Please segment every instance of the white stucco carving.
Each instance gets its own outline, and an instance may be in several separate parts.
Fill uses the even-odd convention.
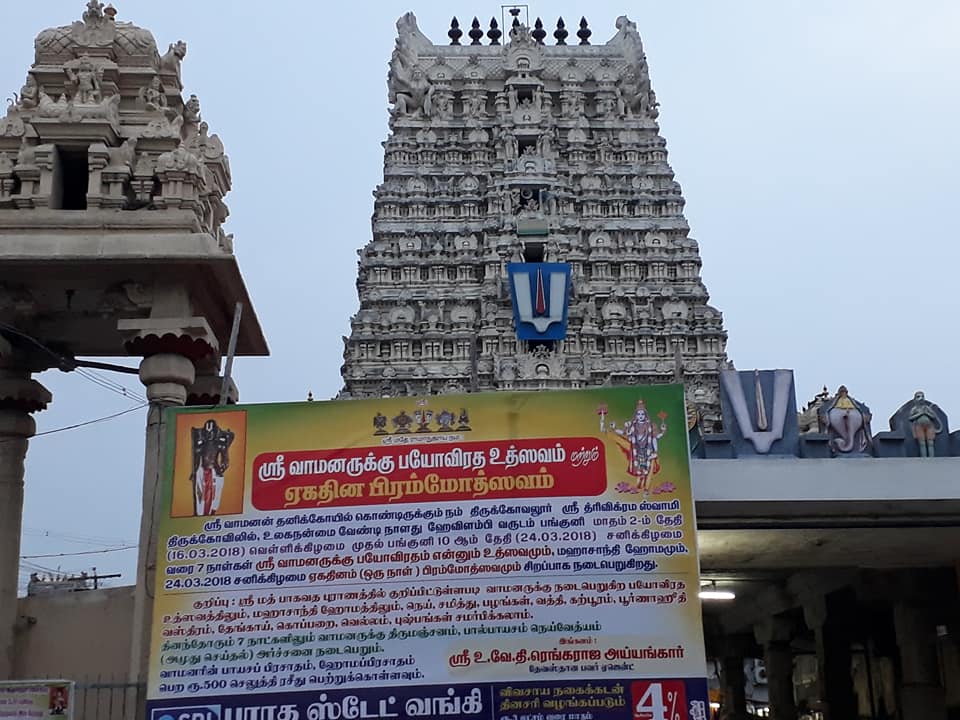
[[[221,226],[229,213],[224,198],[231,186],[230,167],[221,142],[202,120],[197,95],[181,96],[180,66],[186,54],[186,44],[179,40],[161,57],[151,32],[116,19],[117,10],[97,0],[88,0],[78,22],[42,31],[35,40],[35,61],[20,91],[0,119],[0,155],[18,157],[11,176],[0,184],[0,208],[57,208],[60,149],[75,154],[78,148],[87,148],[88,177],[86,207],[159,212],[169,209],[193,211],[199,227],[216,239],[218,247],[229,254],[231,242]]]

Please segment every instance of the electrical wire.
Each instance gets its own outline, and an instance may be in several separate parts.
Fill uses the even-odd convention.
[[[112,547],[123,545],[131,544],[131,540],[124,538],[113,538],[89,536],[65,533],[40,528],[24,527],[22,530],[22,534],[27,537],[33,537],[52,538],[64,542],[76,544],[97,545]]]
[[[20,559],[23,560],[61,557],[85,555],[110,553],[139,548],[139,545],[134,544],[121,547],[97,550],[69,552],[63,553],[29,555],[21,556]]]
[[[39,349],[48,354],[58,361],[57,367],[64,369],[74,369],[75,364],[67,358],[51,349],[38,340],[10,325],[0,322],[0,330],[4,330],[22,339],[27,341]]]
[[[75,429],[110,420],[146,407],[149,403],[146,402],[112,414],[58,428],[36,433],[33,437],[37,437],[49,435]]]
[[[70,425],[36,433],[31,437],[34,438],[54,434],[83,427],[110,420],[130,413],[148,406],[148,402],[143,403],[112,414],[77,423]],[[22,442],[23,439],[18,437],[11,437],[9,438],[0,438],[0,443],[9,442]]]
[[[145,402],[146,398],[143,394],[131,389],[94,372],[83,368],[78,367],[75,371],[78,375],[103,388],[127,398]]]
[[[146,400],[143,395],[112,380],[96,374],[92,371],[79,366],[76,361],[61,354],[50,348],[42,342],[10,325],[0,322],[0,329],[10,333],[30,343],[56,360],[58,368],[65,372],[75,371],[82,377],[93,383],[123,396],[137,400]]]
[[[25,568],[30,571],[41,572],[55,573],[59,571],[59,569],[50,568],[45,566],[30,562],[24,561],[21,557],[21,567]]]

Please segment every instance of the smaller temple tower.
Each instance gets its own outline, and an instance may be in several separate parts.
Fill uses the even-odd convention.
[[[35,426],[31,414],[42,410],[53,398],[31,375],[50,367],[73,368],[77,357],[130,355],[143,357],[139,371],[149,401],[142,529],[131,679],[141,679],[148,616],[145,589],[155,553],[152,525],[158,496],[154,493],[165,406],[236,400],[236,387],[221,398],[220,360],[227,347],[237,303],[243,306],[237,349],[239,355],[266,355],[267,347],[233,252],[233,239],[222,227],[229,213],[224,198],[231,188],[230,166],[222,143],[202,118],[197,94],[185,95],[180,68],[188,49],[183,41],[172,43],[162,55],[150,31],[117,19],[117,9],[89,0],[78,21],[42,31],[35,39],[35,60],[0,124],[0,680],[10,678],[23,492],[23,460]]]

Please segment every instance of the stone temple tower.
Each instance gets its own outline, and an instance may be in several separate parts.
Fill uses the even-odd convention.
[[[643,48],[635,24],[623,16],[616,21],[616,34],[604,44],[591,44],[586,19],[573,34],[559,22],[550,44],[539,18],[531,29],[514,13],[513,25],[505,38],[494,20],[485,36],[476,19],[465,37],[454,19],[448,45],[435,45],[419,30],[413,13],[401,17],[389,71],[390,133],[385,144],[384,181],[376,190],[372,240],[359,253],[359,308],[345,342],[344,397],[498,390],[528,390],[669,382],[681,376],[708,425],[719,419],[718,374],[727,364],[721,312],[713,308],[700,277],[700,256],[683,214],[684,200],[669,164]],[[569,277],[564,305],[567,326],[563,339],[541,342],[519,339],[509,276],[510,263],[562,263]]]

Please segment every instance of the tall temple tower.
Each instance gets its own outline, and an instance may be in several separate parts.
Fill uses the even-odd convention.
[[[668,382],[681,376],[708,426],[719,419],[718,372],[727,366],[721,313],[709,305],[696,241],[690,237],[680,186],[674,179],[656,120],[659,112],[636,24],[620,16],[613,39],[593,46],[586,19],[572,38],[560,19],[551,44],[539,18],[532,29],[521,23],[517,9],[506,41],[494,20],[485,36],[476,19],[466,38],[454,19],[448,45],[435,45],[419,30],[413,13],[401,17],[388,77],[391,120],[385,148],[384,181],[376,190],[372,240],[359,252],[359,308],[345,346],[343,398],[495,390],[529,390]],[[549,316],[546,299],[560,301],[555,320],[567,324],[559,339],[541,340],[519,331],[524,312]],[[537,283],[536,301],[517,304],[516,268],[534,268],[522,287]],[[567,284],[545,294],[539,266],[566,272]]]

